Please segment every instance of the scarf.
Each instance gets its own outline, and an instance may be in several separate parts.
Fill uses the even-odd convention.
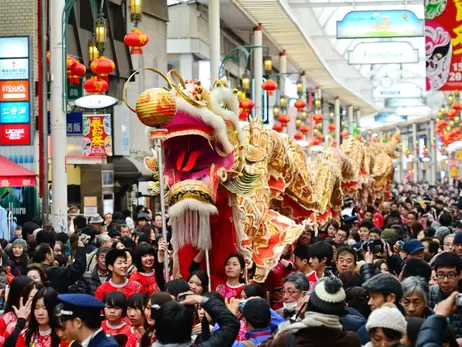
[[[330,328],[342,330],[343,328],[341,324],[338,316],[325,314],[314,312],[306,312],[304,319],[300,321],[291,324],[288,320],[280,325],[279,326],[278,333],[285,331],[289,331],[290,333],[294,333],[302,329],[307,328],[319,327],[324,326]]]

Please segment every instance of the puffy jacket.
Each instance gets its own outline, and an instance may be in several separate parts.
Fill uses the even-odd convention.
[[[50,287],[54,288],[59,293],[68,293],[69,287],[76,283],[79,279],[80,280],[85,272],[86,262],[86,257],[85,248],[81,247],[78,247],[77,250],[74,263],[64,268],[54,267],[47,264],[42,264],[47,274],[50,283]]]
[[[366,320],[358,311],[353,308],[349,307],[347,307],[346,311],[347,309],[348,314],[341,317],[340,316],[340,321],[343,327],[343,331],[348,331],[357,332],[360,328],[366,324]]]
[[[440,315],[433,315],[426,319],[422,325],[417,338],[416,347],[439,347],[443,345],[443,334],[447,327],[447,322],[446,318]]]
[[[360,269],[361,284],[365,282],[374,276],[377,272],[375,267],[373,264],[369,264],[367,263],[363,265],[362,265]]]
[[[70,287],[69,290],[70,293],[85,293],[94,296],[97,288],[102,284],[97,271],[97,266],[92,271],[88,271],[84,273],[83,278]]]
[[[429,293],[429,301],[428,306],[433,307],[446,298],[446,297],[439,287],[438,285],[431,285]],[[462,314],[458,313],[454,313],[450,318],[451,326],[457,338],[462,338]]]

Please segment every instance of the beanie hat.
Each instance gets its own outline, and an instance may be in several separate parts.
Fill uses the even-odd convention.
[[[407,332],[407,322],[405,318],[401,312],[393,305],[389,304],[385,304],[379,308],[375,309],[370,315],[367,321],[366,326],[367,332],[374,328],[386,328],[401,333],[403,337]]]
[[[390,244],[395,244],[397,240],[397,237],[394,230],[392,229],[385,229],[382,233],[382,238],[386,240],[386,241],[392,243]]]
[[[388,273],[379,273],[366,281],[362,286],[369,293],[395,294],[396,298],[396,302],[400,302],[403,296],[403,290],[401,284],[398,279],[394,276]]]
[[[342,283],[339,279],[332,277],[326,277],[317,282],[313,289],[308,302],[308,311],[311,311],[326,314],[341,316],[346,315],[346,295]]]
[[[26,252],[27,248],[27,243],[24,239],[20,238],[15,239],[12,243],[12,247],[16,246],[14,245],[18,245],[22,247],[23,247],[23,248]]]
[[[253,298],[255,299],[248,300],[245,304],[242,310],[242,316],[256,329],[263,329],[267,328],[271,321],[271,314],[270,307],[266,300],[259,298]]]
[[[462,232],[456,232],[454,235],[453,245],[454,244],[462,244]]]
[[[444,238],[445,237],[450,234],[450,229],[444,226],[441,226],[437,228],[436,229],[435,237],[440,238],[438,239],[443,240]]]

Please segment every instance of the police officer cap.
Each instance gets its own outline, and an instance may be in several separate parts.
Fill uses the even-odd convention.
[[[105,306],[103,302],[93,296],[86,294],[59,294],[58,299],[63,303],[64,307],[86,308],[87,309],[104,309]]]

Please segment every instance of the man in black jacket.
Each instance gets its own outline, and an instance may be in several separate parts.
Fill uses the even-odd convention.
[[[52,248],[47,244],[41,244],[36,248],[33,260],[36,263],[41,263],[46,271],[50,284],[50,286],[60,293],[68,293],[68,288],[82,278],[86,268],[86,252],[83,243],[79,240],[74,263],[66,267],[61,268],[53,266],[54,262],[54,253]]]
[[[164,346],[175,347],[181,347],[185,346],[194,347],[214,347],[231,346],[235,340],[238,334],[240,326],[239,320],[217,299],[203,297],[199,295],[187,295],[182,303],[174,302],[163,304],[156,315],[156,332],[157,342],[153,344],[153,347],[160,347]],[[208,340],[198,344],[191,344],[191,340],[194,310],[195,305],[201,305],[210,316],[214,322],[220,326],[220,327]]]

